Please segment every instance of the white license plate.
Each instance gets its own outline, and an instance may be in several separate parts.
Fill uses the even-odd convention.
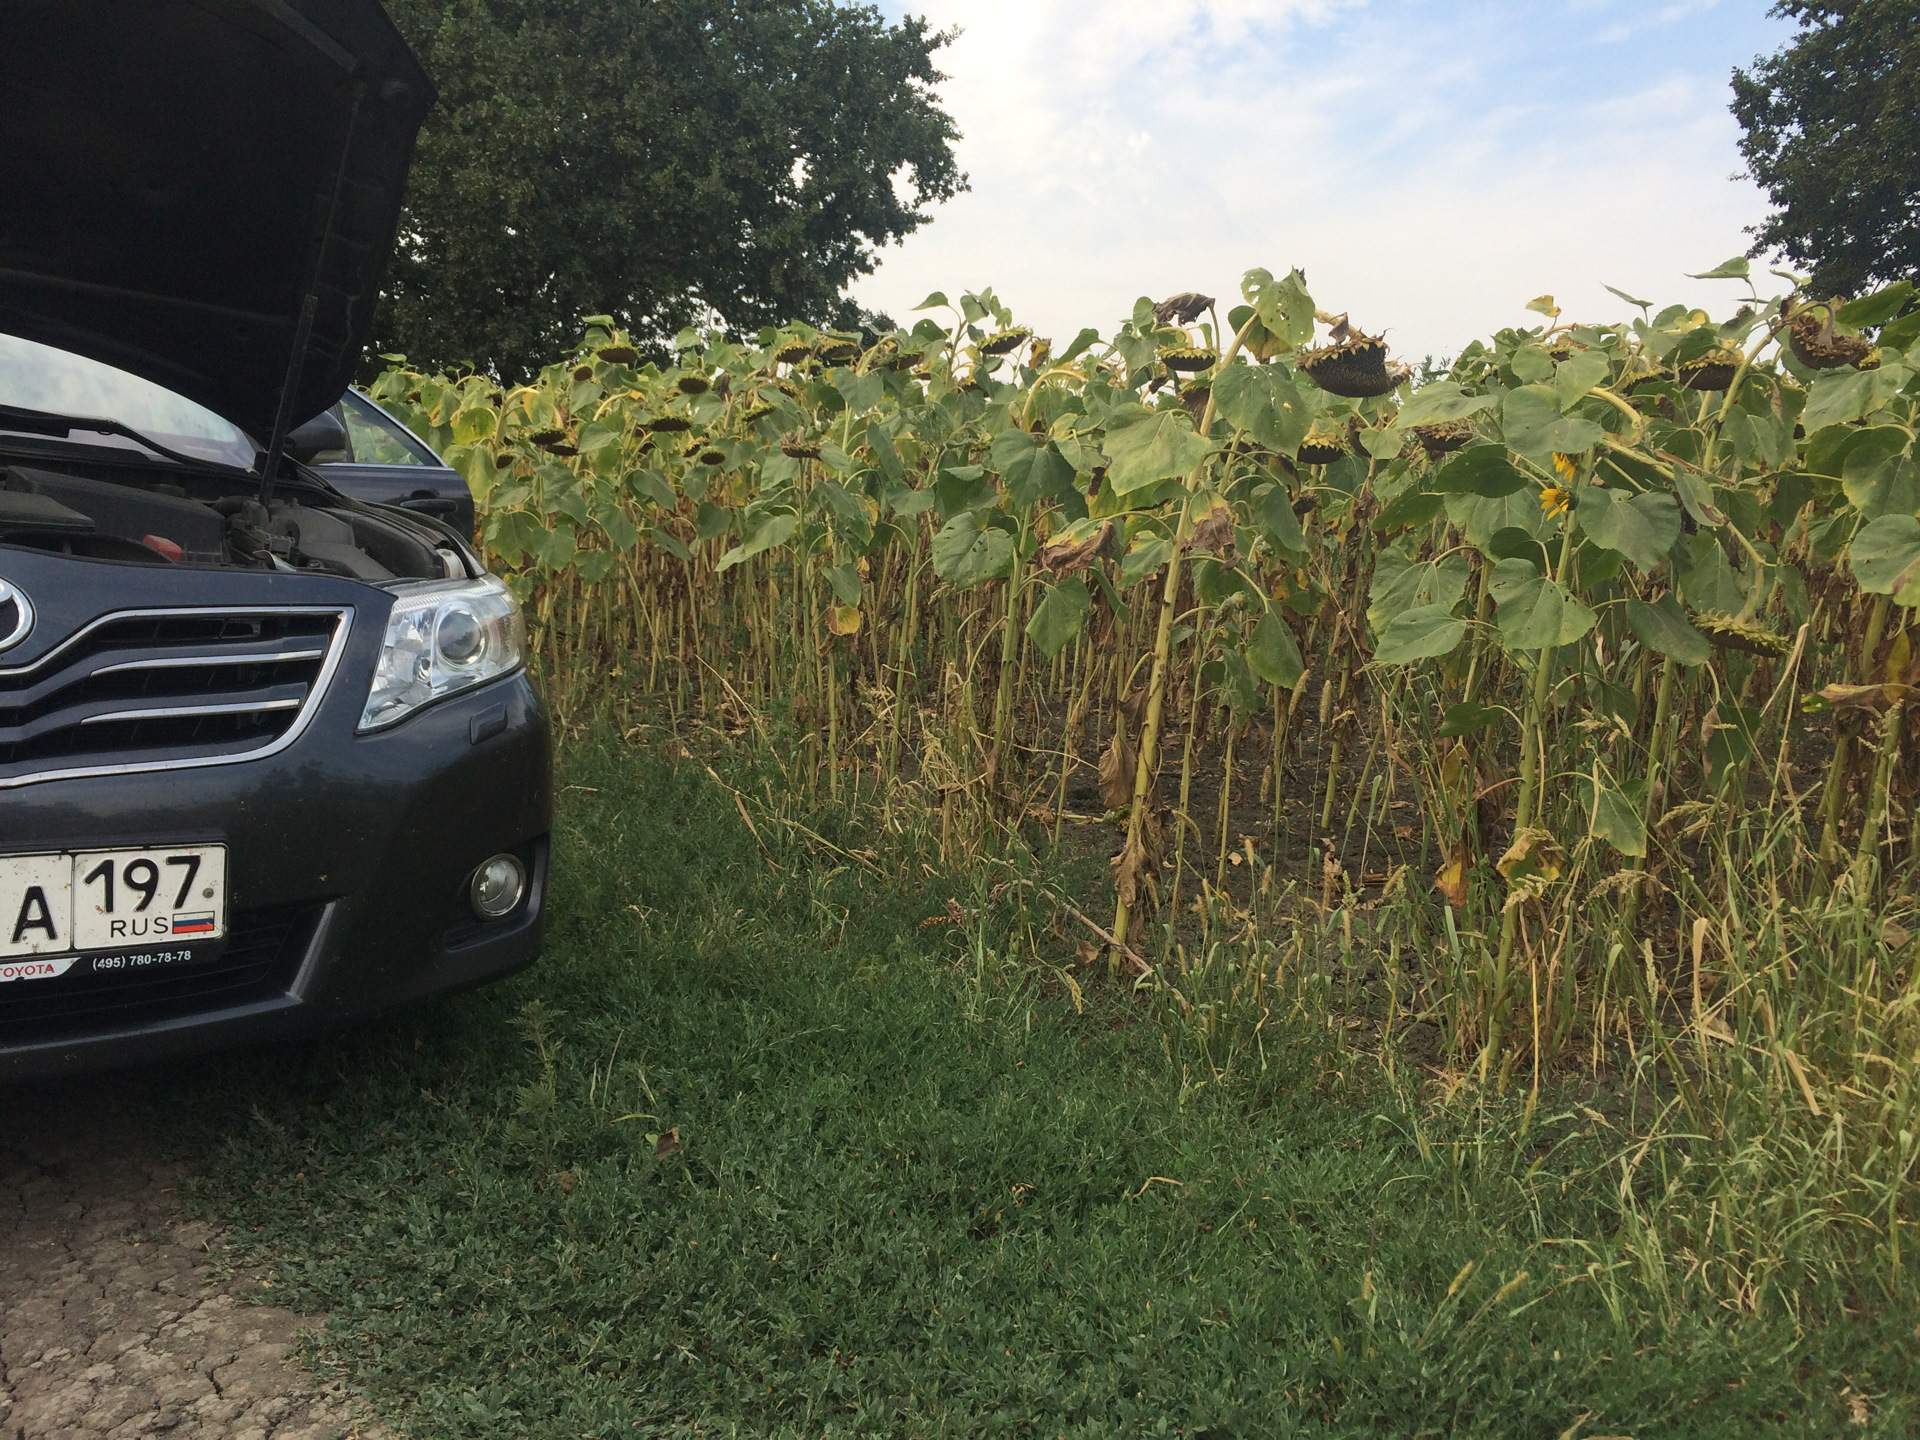
[[[0,857],[0,980],[48,978],[63,974],[84,956],[92,957],[93,968],[112,970],[184,963],[206,953],[205,942],[222,940],[226,926],[226,847],[206,845],[139,849],[100,850]],[[117,952],[126,963],[109,963],[101,952]]]

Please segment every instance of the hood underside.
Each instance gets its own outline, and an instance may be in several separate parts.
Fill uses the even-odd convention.
[[[0,330],[76,352],[146,377],[213,410],[263,441],[271,430],[308,290],[318,304],[289,411],[296,423],[328,407],[346,390],[366,342],[395,233],[416,131],[434,99],[434,88],[376,0],[6,0],[0,7],[0,136]]]

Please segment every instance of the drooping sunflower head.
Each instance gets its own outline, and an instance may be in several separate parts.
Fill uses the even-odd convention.
[[[1033,334],[1031,328],[1015,326],[999,331],[987,338],[980,346],[981,354],[985,356],[1002,356],[1016,349]]]
[[[780,344],[773,353],[773,359],[778,363],[790,365],[798,364],[810,357],[813,352],[811,347],[804,342],[796,339],[789,339]]]
[[[829,364],[839,364],[855,358],[860,353],[857,339],[834,335],[820,337],[813,348],[813,353],[821,360]]]
[[[1215,363],[1215,356],[1211,350],[1192,346],[1178,346],[1162,352],[1160,358],[1169,369],[1177,372],[1192,373],[1207,369]]]
[[[690,373],[681,376],[677,382],[677,388],[681,394],[696,395],[706,393],[711,387],[710,382],[706,376],[695,373]]]
[[[1739,351],[1726,347],[1715,347],[1704,354],[1681,364],[1678,369],[1680,381],[1687,388],[1697,391],[1725,391],[1733,381],[1743,357]]]
[[[1310,465],[1332,464],[1348,452],[1345,437],[1341,430],[1316,422],[1299,446],[1298,457],[1300,463]]]

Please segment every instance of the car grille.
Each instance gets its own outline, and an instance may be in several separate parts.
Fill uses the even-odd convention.
[[[225,949],[213,963],[168,973],[129,975],[91,973],[77,965],[65,975],[50,980],[19,980],[0,985],[0,1041],[41,1039],[128,1026],[229,1007],[285,994],[325,907],[311,904],[241,909],[231,915]]]
[[[351,618],[350,609],[288,608],[130,612],[102,618],[32,665],[0,670],[0,788],[63,776],[220,763],[259,755],[287,744],[306,725],[337,665]]]

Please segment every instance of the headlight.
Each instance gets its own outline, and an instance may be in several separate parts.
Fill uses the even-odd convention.
[[[488,575],[477,580],[435,581],[395,587],[395,600],[359,730],[373,730],[395,723],[425,705],[519,668],[524,659],[524,628],[518,604],[501,580]]]

